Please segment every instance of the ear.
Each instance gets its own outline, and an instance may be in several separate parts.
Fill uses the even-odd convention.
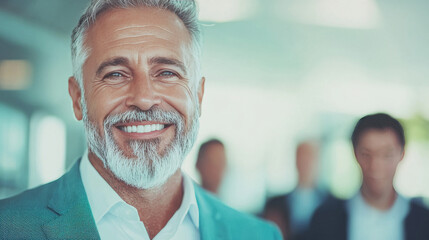
[[[403,149],[402,152],[400,161],[402,161],[404,157],[405,153],[405,149]]]
[[[202,77],[200,81],[200,83],[198,87],[198,95],[199,107],[198,111],[199,109],[199,116],[201,116],[202,112],[201,107],[202,109],[202,102],[204,94],[205,81],[205,77]]]
[[[81,94],[81,90],[78,83],[76,79],[73,76],[69,78],[68,83],[68,88],[69,94],[72,100],[73,108],[73,109],[75,116],[78,121],[82,120],[82,112],[81,99],[82,95]]]
[[[357,162],[358,159],[357,156],[356,148],[354,147],[353,147],[353,153]]]

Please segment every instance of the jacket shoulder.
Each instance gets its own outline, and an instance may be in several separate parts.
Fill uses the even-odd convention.
[[[425,221],[425,223],[429,223],[426,221],[429,220],[429,209],[425,207],[418,203],[410,202],[410,206],[409,217],[410,221],[420,222],[421,221]]]
[[[7,238],[39,238],[44,236],[41,225],[54,219],[58,216],[55,212],[49,210],[47,207],[49,200],[58,182],[55,181],[50,183],[25,191],[15,196],[6,199],[0,200],[0,236],[3,236]]]
[[[46,207],[48,202],[57,186],[59,180],[55,180],[55,181],[30,189],[11,197],[4,199],[0,200],[0,210],[10,210],[15,209],[17,210],[30,207],[31,208],[42,207]]]
[[[265,205],[266,208],[275,207],[284,206],[288,200],[290,195],[290,193],[286,194],[280,195],[278,195],[268,198]]]
[[[346,239],[347,233],[347,224],[348,218],[346,208],[346,200],[330,197],[323,203],[317,208],[311,220],[309,230],[309,239],[331,240],[338,239]]]
[[[204,190],[200,189],[198,190],[200,197],[204,198],[205,203],[210,206],[211,209],[215,209],[214,218],[222,222],[231,238],[232,239],[278,239],[282,239],[281,235],[277,227],[270,223],[266,221],[245,213],[240,212],[226,205],[219,200],[214,196]],[[200,212],[200,215],[205,213]],[[202,210],[200,207],[200,211]]]
[[[336,213],[340,213],[345,212],[346,208],[346,200],[341,199],[333,197],[331,197],[325,201],[320,205],[316,211],[316,213],[318,213],[320,215],[328,214],[333,212]]]
[[[423,206],[417,203],[411,202],[410,203],[410,207],[409,212],[405,220],[405,223],[406,239],[414,239],[418,240],[423,239],[429,239],[429,227],[428,229],[429,221],[429,210]]]

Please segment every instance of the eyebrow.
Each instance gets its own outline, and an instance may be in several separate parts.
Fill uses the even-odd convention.
[[[186,68],[183,62],[173,58],[161,57],[153,57],[148,60],[148,64],[151,65],[159,64],[172,65],[178,67],[183,71],[186,76],[187,73]]]
[[[99,76],[103,71],[106,67],[112,66],[125,65],[125,66],[130,64],[127,58],[121,57],[116,57],[109,59],[101,63],[96,72],[96,75]]]

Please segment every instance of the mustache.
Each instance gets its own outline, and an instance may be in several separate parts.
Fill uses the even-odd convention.
[[[105,119],[104,124],[106,130],[116,124],[134,122],[148,121],[152,121],[161,122],[167,124],[181,125],[183,119],[181,115],[177,111],[173,110],[164,110],[156,106],[155,106],[145,111],[139,109],[135,109],[131,110],[121,113],[110,115]]]

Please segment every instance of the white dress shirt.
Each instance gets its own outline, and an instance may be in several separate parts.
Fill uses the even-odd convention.
[[[409,211],[409,200],[398,194],[393,206],[389,209],[384,211],[379,210],[367,204],[359,192],[358,194],[348,201],[347,205],[349,213],[348,240],[353,240],[401,240],[405,239],[404,230],[404,220]]]
[[[138,212],[135,208],[124,201],[99,174],[90,162],[88,158],[88,152],[86,151],[82,158],[80,165],[80,169],[82,180],[92,212],[99,234],[102,240],[109,239],[115,240],[122,239],[139,239],[150,240],[149,236],[143,223],[140,219]],[[165,226],[152,240],[162,240],[166,239],[177,240],[181,239],[200,240],[199,225],[199,211],[195,196],[194,186],[191,180],[186,174],[182,173],[183,179],[184,194],[181,205]]]

